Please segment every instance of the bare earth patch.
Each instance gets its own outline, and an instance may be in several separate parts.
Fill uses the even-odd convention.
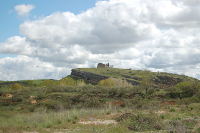
[[[158,110],[154,112],[157,114],[163,114],[167,113],[167,110]]]
[[[86,125],[91,124],[98,125],[102,124],[105,125],[112,124],[116,124],[118,123],[114,120],[107,120],[93,119],[95,120],[83,121],[79,121],[78,123]]]

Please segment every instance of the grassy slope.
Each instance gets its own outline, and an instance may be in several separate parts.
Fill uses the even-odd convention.
[[[111,77],[121,78],[126,79],[130,79],[131,77],[134,78],[136,77],[137,78],[141,78],[142,70],[132,70],[126,69],[110,68],[77,68],[77,70],[79,70],[93,73],[101,75],[103,75]],[[171,77],[183,79],[185,81],[194,81],[198,79],[193,78],[188,76],[175,74],[163,72],[150,72],[150,73],[152,77],[161,76],[169,76]],[[125,78],[124,75],[127,76],[129,76],[129,78]],[[133,80],[135,79],[131,79]]]
[[[5,86],[9,86],[14,84],[17,83],[23,86],[26,86],[28,81],[30,80],[20,80],[18,81],[0,81],[0,88]],[[48,79],[36,79],[38,80],[33,80],[33,84],[37,86],[38,85],[43,81],[46,80],[50,80]]]

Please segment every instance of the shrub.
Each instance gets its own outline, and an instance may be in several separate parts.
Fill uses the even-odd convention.
[[[3,101],[0,102],[0,106],[9,106],[10,104],[11,103],[7,100]]]
[[[170,109],[169,112],[175,112],[175,109]]]
[[[67,77],[65,78],[61,79],[58,81],[58,85],[61,86],[72,86],[76,85],[76,81],[73,79],[69,77]]]
[[[142,79],[140,83],[144,90],[145,90],[146,94],[148,93],[148,89],[151,88],[152,80],[151,82],[152,76],[152,75],[150,71],[146,70],[145,70],[141,72],[141,75]]]
[[[85,80],[80,79],[76,81],[76,86],[82,87],[87,85],[85,83],[84,81]]]
[[[81,101],[82,105],[82,107],[91,108],[97,108],[102,107],[102,102],[99,101],[99,99],[93,96],[88,96],[87,94],[82,96],[78,99]]]
[[[135,113],[137,114],[132,114],[132,115],[128,117],[127,123],[127,127],[131,130],[138,132],[139,130],[139,132],[143,131],[156,130],[160,130],[162,126],[160,122],[158,121],[161,119],[154,114],[149,114]]]
[[[12,90],[16,90],[24,88],[25,87],[17,83],[15,83],[15,84],[8,87]]]
[[[147,90],[147,94],[151,95],[152,94],[156,91],[155,90],[154,88],[150,88]]]
[[[123,79],[114,78],[110,78],[111,80],[112,82],[113,80],[114,86],[121,88],[128,87],[133,87],[132,84]]]
[[[172,86],[165,89],[167,92],[179,92],[179,88]]]
[[[176,87],[180,88],[185,97],[190,97],[194,95],[197,91],[197,89],[196,85],[192,82],[185,81],[187,82],[181,82],[176,85]]]
[[[60,110],[64,109],[63,104],[62,102],[57,101],[53,100],[49,100],[49,101],[45,103],[45,105],[47,108],[47,109],[56,111],[60,111]]]
[[[42,81],[39,85],[41,87],[47,87],[55,85],[55,82],[51,80],[46,80]]]
[[[30,87],[34,87],[34,85],[33,80],[28,80],[27,82],[27,86]]]
[[[108,93],[111,97],[116,96],[118,93],[118,88],[112,87],[114,88],[109,88]]]
[[[195,103],[199,101],[198,98],[193,96],[193,97],[186,98],[178,99],[177,100],[177,104],[184,104],[188,105],[192,103]]]
[[[107,79],[102,80],[96,85],[100,86],[104,86],[113,87],[114,86],[114,82],[110,79],[112,78],[109,78]]]
[[[141,109],[143,107],[144,103],[143,102],[143,98],[139,95],[138,94],[133,97],[134,98],[124,100],[125,106],[127,107],[131,107],[137,109]]]
[[[184,133],[188,132],[188,133],[192,132],[192,131],[197,124],[198,124],[198,120],[192,119],[193,118],[189,118],[185,119],[181,119],[183,120],[179,119],[170,120],[164,123],[166,124],[164,124],[165,126],[164,128],[169,131],[171,132]]]
[[[165,94],[171,98],[182,98],[182,93],[180,92],[169,92]]]
[[[1,89],[0,91],[0,95],[1,97],[4,93]]]
[[[122,88],[129,87],[133,87],[132,84],[123,79],[113,78],[109,78],[107,79],[102,80],[97,84],[100,86],[115,87]]]

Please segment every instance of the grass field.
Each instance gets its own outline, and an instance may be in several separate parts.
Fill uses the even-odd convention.
[[[9,133],[18,132],[32,132],[47,133],[56,132],[63,133],[67,132],[82,133],[92,133],[96,132],[111,133],[120,133],[143,132],[143,133],[151,131],[153,133],[164,132],[162,133],[175,132],[179,133],[190,132],[199,133],[200,129],[200,124],[199,126],[200,119],[200,115],[199,111],[200,107],[200,104],[191,104],[186,106],[184,105],[171,105],[158,108],[154,110],[133,110],[130,108],[120,108],[116,109],[114,106],[110,108],[92,109],[73,109],[64,111],[54,112],[47,112],[43,109],[38,110],[33,113],[7,112],[0,111],[0,132],[5,132]]]

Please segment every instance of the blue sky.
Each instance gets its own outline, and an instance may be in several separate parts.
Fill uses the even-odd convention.
[[[72,68],[81,68],[96,67],[97,63],[109,63],[117,68],[131,68],[137,70],[142,70],[146,69],[156,72],[167,72],[187,75],[200,79],[200,26],[200,0],[152,0],[150,1],[144,0],[78,0],[20,0],[6,1],[0,0],[0,14],[1,18],[0,25],[0,80],[46,79],[59,79],[70,74]]]
[[[78,14],[82,12],[87,10],[87,9],[95,6],[96,0],[41,0],[14,0],[11,2],[12,1],[1,0],[0,3],[0,7],[1,11],[0,13],[1,19],[0,32],[0,42],[2,42],[6,41],[7,38],[18,35],[18,36],[22,36],[19,31],[19,25],[25,21],[26,20],[35,20],[38,18],[50,15],[55,12],[65,12],[69,11],[75,14]],[[28,17],[21,16],[18,16],[14,9],[15,6],[21,4],[28,4],[35,5],[36,8],[31,11]]]

